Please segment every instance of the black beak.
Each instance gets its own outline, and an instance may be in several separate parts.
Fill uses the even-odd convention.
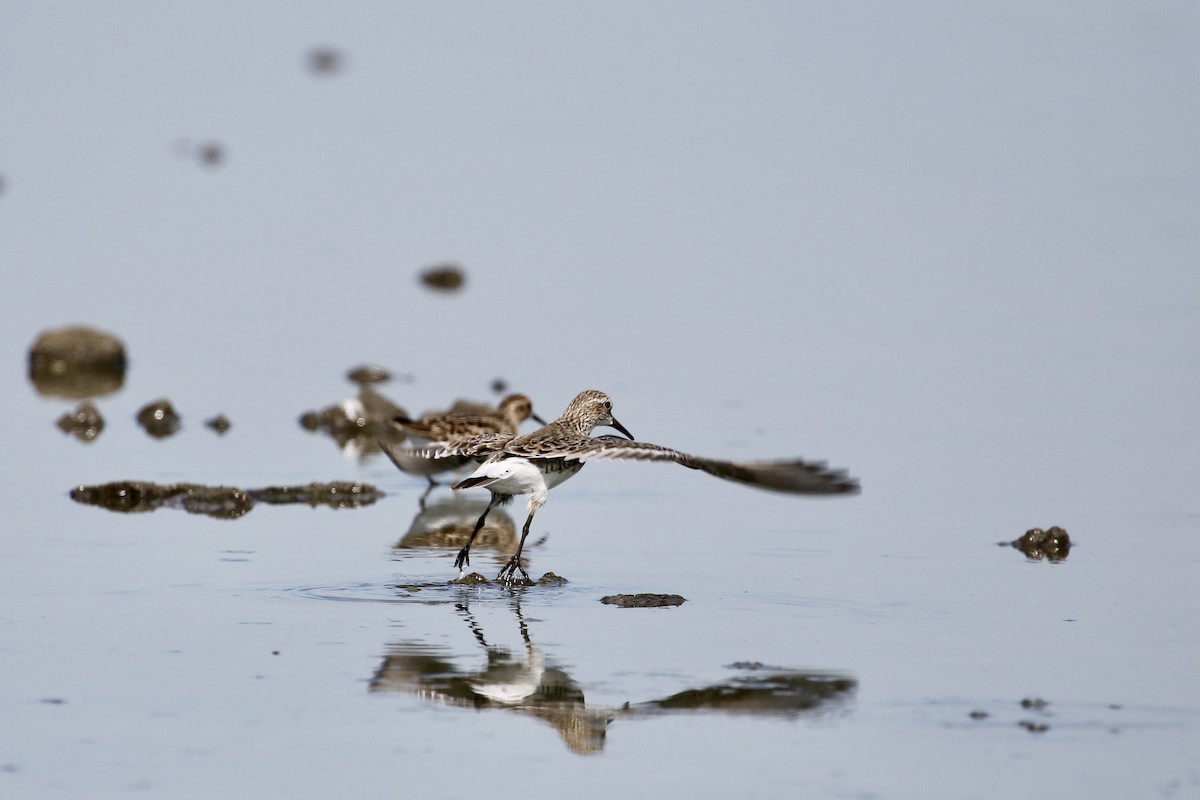
[[[531,411],[530,416],[534,421],[543,426],[545,426],[547,423],[535,413]]]
[[[626,436],[629,440],[634,441],[635,437],[619,422],[613,417],[610,427],[614,428]]]

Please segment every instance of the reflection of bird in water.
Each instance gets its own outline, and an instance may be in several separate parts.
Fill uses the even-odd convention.
[[[441,648],[425,644],[393,645],[370,682],[370,692],[407,692],[441,703],[478,709],[489,708],[505,709],[542,719],[553,726],[569,749],[578,754],[598,753],[603,749],[607,727],[613,717],[612,709],[587,710],[582,691],[569,675],[559,668],[547,665],[542,651],[533,645],[518,601],[513,606],[524,644],[524,655],[518,659],[504,648],[489,645],[480,626],[465,604],[455,605],[487,654],[487,665],[474,673],[461,673]]]
[[[588,389],[576,396],[558,419],[529,434],[493,433],[451,439],[423,448],[410,448],[406,452],[431,458],[469,457],[483,462],[472,475],[454,485],[453,489],[485,487],[493,494],[491,502],[477,523],[477,529],[483,525],[489,509],[518,495],[529,495],[528,513],[517,550],[496,580],[513,581],[518,570],[528,582],[528,575],[520,563],[521,551],[536,512],[546,501],[549,491],[581,470],[586,461],[600,459],[670,461],[728,480],[784,493],[821,495],[855,493],[859,490],[858,482],[839,470],[829,470],[824,464],[800,460],[778,461],[732,462],[699,457],[654,444],[634,441],[632,436],[613,416],[611,399],[603,392]],[[468,564],[473,536],[459,552],[454,565],[460,569]],[[627,437],[607,436],[591,437],[594,428],[609,425]]]
[[[605,745],[608,727],[616,719],[648,719],[670,713],[719,712],[727,714],[768,716],[786,718],[827,716],[844,708],[857,689],[857,680],[845,674],[789,671],[751,663],[729,665],[740,673],[730,680],[696,689],[687,689],[664,698],[616,707],[588,708],[581,687],[563,670],[548,663],[544,653],[533,644],[517,598],[511,606],[517,619],[524,645],[524,655],[517,657],[504,648],[489,645],[482,628],[466,604],[455,605],[488,657],[485,668],[471,673],[459,670],[457,657],[441,646],[417,642],[392,645],[369,683],[372,693],[397,692],[411,693],[429,701],[475,709],[502,709],[531,716],[549,723],[572,752],[583,755],[601,752]]]
[[[414,440],[441,441],[485,434],[502,433],[516,434],[521,423],[531,418],[541,424],[545,422],[533,412],[532,401],[524,394],[512,394],[503,398],[495,409],[463,407],[459,404],[449,412],[425,414],[417,421],[401,413],[393,417],[391,422]],[[464,456],[447,456],[440,458],[429,458],[412,454],[412,447],[402,448],[398,443],[381,440],[380,446],[399,470],[408,474],[426,477],[431,485],[435,484],[434,477],[439,474],[460,469],[470,460]]]
[[[395,546],[398,550],[428,547],[443,548],[460,548],[470,536],[478,517],[487,506],[486,501],[458,493],[446,493],[450,496],[422,504],[409,529]],[[517,536],[514,522],[508,514],[501,510],[489,516],[487,522],[477,535],[477,543],[484,547],[494,549],[505,556],[515,550]]]

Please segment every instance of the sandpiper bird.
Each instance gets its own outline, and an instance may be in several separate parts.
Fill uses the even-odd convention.
[[[544,421],[534,413],[531,400],[523,394],[512,394],[503,398],[494,412],[426,414],[418,421],[405,416],[394,416],[391,421],[412,437],[430,442],[445,442],[485,434],[499,433],[516,434],[522,421],[532,418],[541,425],[545,425]],[[443,457],[429,458],[416,455],[419,451],[411,447],[406,448],[381,440],[380,446],[397,468],[406,473],[426,477],[434,485],[434,475],[459,469],[470,461],[468,457],[450,455]]]
[[[549,490],[576,474],[588,460],[605,459],[671,461],[722,478],[770,490],[799,494],[842,494],[859,492],[858,482],[840,470],[830,470],[822,463],[799,460],[735,462],[698,457],[655,444],[635,441],[629,431],[613,417],[610,396],[596,390],[586,390],[577,395],[560,417],[531,433],[519,437],[511,433],[487,433],[449,440],[410,451],[428,458],[465,457],[483,461],[473,474],[452,486],[456,489],[487,487],[493,496],[454,563],[461,570],[469,564],[470,547],[491,509],[521,494],[529,495],[527,516],[516,552],[497,577],[497,581],[512,582],[518,570],[527,581],[529,577],[519,560],[535,514],[546,501]],[[629,438],[609,435],[592,437],[591,432],[598,426],[611,426]]]

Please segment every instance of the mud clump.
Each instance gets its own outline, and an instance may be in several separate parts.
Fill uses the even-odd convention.
[[[342,53],[333,47],[322,46],[311,49],[307,57],[308,69],[315,74],[325,76],[330,76],[342,70],[344,59]]]
[[[489,585],[493,582],[477,572],[473,572],[461,576],[448,582],[453,585],[468,586],[480,586]]]
[[[245,490],[234,487],[212,486],[184,483],[164,485],[141,481],[118,481],[99,485],[74,487],[70,492],[71,499],[82,504],[96,506],[123,513],[149,512],[162,508],[171,508],[221,519],[236,519],[245,515],[259,502],[271,505],[307,504],[313,507],[322,505],[337,509],[358,507],[372,504],[383,494],[370,485],[344,482],[318,483],[297,487],[284,486]]]
[[[603,597],[600,602],[617,606],[621,608],[650,608],[679,606],[685,602],[685,598],[676,594],[643,593],[639,594],[625,594],[611,595]]]
[[[551,572],[547,572],[536,582],[526,578],[520,578],[506,582],[490,580],[478,572],[472,572],[448,582],[452,585],[474,586],[496,585],[506,587],[531,587],[535,586],[546,587],[553,587],[566,585],[568,580]]]
[[[318,411],[307,411],[302,414],[299,420],[300,427],[311,432],[324,432],[335,440],[340,449],[347,451],[353,449],[362,454],[371,454],[380,452],[379,440],[395,444],[401,443],[405,437],[404,432],[390,422],[394,416],[408,416],[405,410],[377,391],[369,384],[362,384],[357,395],[337,404],[328,406]]]
[[[445,263],[432,266],[423,271],[420,276],[422,284],[432,290],[445,293],[450,293],[460,291],[465,283],[465,275],[462,269],[457,264]]]
[[[89,402],[84,401],[74,411],[66,413],[59,418],[56,424],[64,433],[76,436],[80,441],[89,442],[94,441],[104,429],[105,421],[96,406]]]
[[[123,343],[111,334],[84,326],[69,326],[42,332],[29,349],[29,377],[35,388],[42,395],[76,399],[84,399],[112,394],[122,388],[127,364],[126,352]]]
[[[224,435],[231,427],[231,422],[223,413],[218,415],[205,421],[205,426],[216,432],[219,435]]]
[[[156,439],[166,438],[177,433],[181,425],[181,419],[168,399],[158,399],[148,404],[139,410],[136,415],[136,420],[150,436]]]
[[[1058,526],[1053,526],[1045,530],[1038,528],[1030,529],[1021,537],[1011,542],[1001,542],[1000,546],[1010,546],[1023,552],[1029,560],[1037,561],[1044,560],[1055,562],[1064,560],[1068,557],[1071,546],[1071,541],[1067,531]]]
[[[226,150],[222,144],[215,142],[208,142],[198,145],[195,151],[196,158],[201,165],[208,168],[215,168],[220,166],[224,162],[227,157]]]
[[[164,485],[138,481],[121,481],[92,486],[78,486],[70,491],[71,499],[79,503],[97,506],[124,513],[137,513],[153,511],[161,507],[175,507],[189,512],[227,519],[234,519],[242,516],[250,510],[252,502],[242,490],[230,487],[211,487],[187,483]]]
[[[365,364],[357,367],[353,368],[347,372],[346,377],[350,382],[360,385],[383,383],[391,381],[394,377],[389,371],[382,367],[375,365],[369,365]]]
[[[356,508],[372,504],[384,494],[371,485],[351,482],[324,482],[315,482],[299,486],[275,486],[247,491],[252,500],[270,505],[306,504],[312,507],[324,506],[335,509]]]

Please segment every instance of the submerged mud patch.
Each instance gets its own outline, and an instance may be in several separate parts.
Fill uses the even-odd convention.
[[[369,484],[344,482],[312,483],[305,486],[277,486],[246,490],[234,487],[212,486],[184,483],[164,485],[140,481],[118,481],[98,485],[74,487],[70,492],[71,499],[79,503],[97,506],[121,513],[149,512],[162,508],[172,508],[222,519],[236,519],[246,515],[258,502],[270,505],[306,504],[311,507],[324,506],[337,509],[361,507],[372,504],[384,494]]]
[[[599,601],[605,604],[615,605],[621,608],[644,608],[671,607],[681,605],[687,600],[678,594],[648,593],[622,594],[605,596]]]

